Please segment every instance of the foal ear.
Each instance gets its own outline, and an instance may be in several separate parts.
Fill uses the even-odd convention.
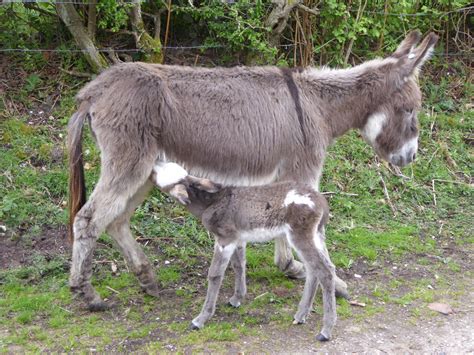
[[[208,179],[199,178],[189,175],[185,178],[192,183],[195,188],[211,193],[215,193],[219,191],[222,187],[220,184],[215,183]]]
[[[434,47],[437,42],[439,37],[434,33],[429,33],[424,39],[419,46],[411,49],[407,55],[400,57],[401,65],[408,76],[414,73],[417,69],[421,68],[424,63],[430,58],[434,51]]]
[[[185,185],[181,184],[176,184],[169,190],[169,194],[181,203],[181,204],[186,205],[190,203],[189,195],[188,194]]]
[[[398,47],[391,57],[398,58],[400,58],[405,55],[408,55],[409,53],[416,45],[420,41],[421,37],[421,32],[418,30],[414,30],[408,33],[408,34]]]

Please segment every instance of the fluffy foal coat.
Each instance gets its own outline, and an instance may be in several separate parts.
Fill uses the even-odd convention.
[[[239,307],[246,293],[245,258],[245,247],[247,242],[262,242],[277,238],[285,238],[296,251],[304,264],[306,272],[306,280],[302,298],[294,318],[294,324],[304,323],[311,309],[319,280],[322,286],[323,298],[323,328],[316,338],[321,341],[329,340],[336,320],[335,285],[335,269],[326,250],[324,230],[328,219],[329,210],[325,197],[308,185],[295,182],[283,182],[255,187],[221,187],[209,180],[188,176],[184,169],[173,163],[162,163],[155,167],[151,178],[159,187],[187,206],[190,212],[202,221],[203,225],[215,236],[214,253],[208,274],[208,289],[206,299],[201,312],[192,322],[192,327],[197,329],[202,328],[215,312],[216,301],[225,271],[230,260],[235,272],[235,287],[234,294],[228,302],[235,307]]]

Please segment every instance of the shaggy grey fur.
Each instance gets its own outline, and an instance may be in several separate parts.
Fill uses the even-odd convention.
[[[107,69],[82,89],[77,96],[79,110],[72,116],[68,130],[70,161],[70,216],[74,239],[70,285],[74,293],[80,295],[91,309],[101,309],[105,306],[90,284],[92,255],[98,235],[106,229],[118,244],[146,292],[158,296],[158,288],[151,265],[130,233],[129,218],[151,188],[148,178],[156,161],[176,161],[193,175],[209,178],[219,183],[240,186],[261,185],[277,181],[292,180],[318,187],[327,146],[337,137],[352,129],[360,129],[373,135],[374,129],[367,129],[369,118],[379,115],[384,118],[382,129],[370,143],[381,157],[403,166],[414,158],[417,130],[405,129],[417,125],[416,112],[422,101],[416,78],[417,70],[427,58],[438,38],[432,33],[415,49],[421,35],[417,32],[411,32],[392,56],[382,60],[373,60],[350,69],[334,70],[325,69],[285,70],[274,67],[211,69],[156,65],[141,63],[124,63]],[[84,206],[84,178],[82,173],[81,134],[86,117],[90,119],[91,127],[101,153],[101,175],[96,187]],[[276,243],[276,262],[282,270],[296,277],[305,276],[302,264],[294,260],[285,238]],[[345,283],[336,277],[336,290],[346,294]]]

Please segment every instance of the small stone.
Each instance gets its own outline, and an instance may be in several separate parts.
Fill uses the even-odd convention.
[[[440,313],[446,315],[448,315],[453,313],[453,311],[450,305],[442,303],[430,303],[428,306],[428,308],[432,310]]]
[[[427,288],[433,290],[433,286],[429,285],[427,285]]]
[[[357,278],[362,278],[362,276],[358,274],[354,274],[354,277]]]
[[[169,260],[165,260],[164,264],[167,265],[171,264],[170,263],[170,261]]]

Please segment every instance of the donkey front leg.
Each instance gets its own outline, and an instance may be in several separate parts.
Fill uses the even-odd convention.
[[[227,267],[231,257],[235,250],[236,246],[235,244],[230,244],[223,247],[216,242],[214,249],[214,254],[208,274],[208,288],[206,298],[200,314],[196,318],[192,320],[191,329],[200,329],[204,326],[205,322],[211,318],[215,311],[216,302],[225,271]]]
[[[233,297],[232,295],[228,303],[234,307],[239,307],[245,296],[247,291],[246,284],[246,243],[243,243],[237,247],[233,254],[231,258],[231,264],[233,268],[235,275],[235,284]]]
[[[280,238],[275,238],[275,263],[281,271],[285,273],[288,277],[298,279],[305,279],[305,270],[303,264],[295,259],[293,255],[292,250],[285,237]]]

